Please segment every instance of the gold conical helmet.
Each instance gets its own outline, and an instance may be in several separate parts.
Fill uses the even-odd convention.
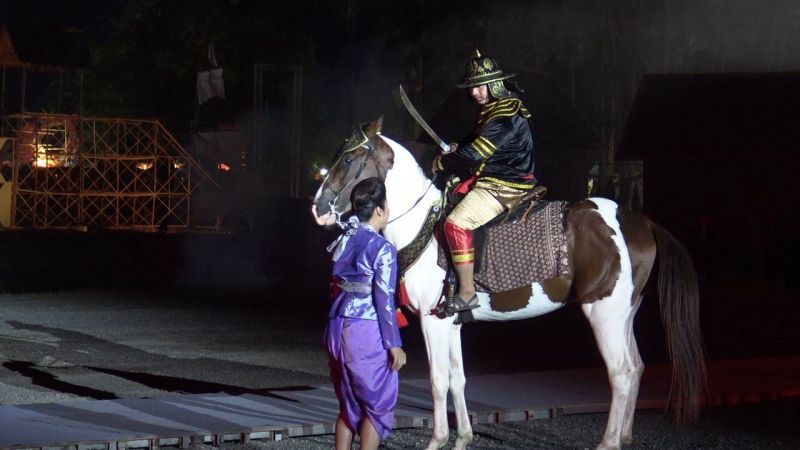
[[[464,82],[456,86],[460,88],[467,88],[504,80],[508,79],[515,76],[515,73],[504,73],[493,58],[482,55],[479,50],[476,49],[466,67],[466,73]]]

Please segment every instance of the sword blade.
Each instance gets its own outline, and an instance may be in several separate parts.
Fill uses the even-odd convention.
[[[401,100],[407,110],[410,114],[420,126],[444,152],[449,152],[449,145],[442,140],[438,135],[427,123],[421,116],[411,102],[406,93],[402,85],[399,86]]]

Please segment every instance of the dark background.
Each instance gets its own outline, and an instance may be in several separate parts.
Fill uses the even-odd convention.
[[[169,292],[211,303],[247,298],[269,308],[295,309],[324,324],[329,265],[323,248],[335,235],[318,229],[310,220],[308,198],[314,191],[313,169],[326,164],[352,125],[384,115],[386,135],[411,140],[419,136],[396,96],[397,84],[406,84],[423,116],[433,117],[452,93],[474,48],[496,57],[502,67],[533,83],[546,78],[555,106],[536,111],[544,128],[550,111],[569,109],[571,121],[550,127],[568,137],[579,127],[599,162],[614,161],[628,124],[643,130],[636,148],[618,156],[646,160],[641,147],[663,142],[666,135],[687,126],[678,119],[661,128],[645,128],[640,122],[663,124],[668,118],[648,115],[656,106],[634,107],[645,74],[747,73],[759,83],[768,73],[800,71],[800,5],[792,1],[580,1],[502,1],[469,3],[452,1],[197,1],[187,2],[74,0],[70,1],[0,1],[0,18],[23,48],[57,49],[57,31],[78,30],[88,52],[61,59],[74,70],[65,72],[63,96],[57,99],[57,78],[43,73],[29,77],[29,111],[75,112],[78,106],[77,71],[85,73],[84,112],[88,116],[157,117],[185,144],[195,132],[231,126],[250,131],[253,105],[253,63],[298,64],[304,69],[301,146],[304,179],[300,199],[290,199],[282,186],[272,186],[254,207],[266,217],[257,229],[230,235],[105,232],[77,233],[29,231],[0,232],[0,292],[97,289]],[[737,150],[720,144],[722,134],[761,129],[762,136],[783,132],[764,128],[758,112],[733,102],[725,112],[738,111],[735,122],[717,121],[718,128],[701,127],[690,146],[679,143],[659,149],[660,157],[673,165],[649,164],[645,170],[645,186],[662,194],[644,198],[644,212],[664,224],[690,248],[700,275],[704,332],[710,358],[795,354],[800,349],[797,276],[792,268],[797,246],[792,180],[797,160],[796,146],[768,152],[772,141],[756,139],[745,163],[724,165]],[[477,358],[519,361],[519,368],[600,364],[590,331],[576,307],[571,307],[539,319],[509,324],[472,324],[464,330],[465,349]],[[663,359],[664,351],[655,295],[648,295],[636,324],[642,353],[647,361]],[[197,106],[195,73],[210,68],[207,53],[211,39],[224,74],[226,98]],[[276,144],[264,146],[262,158],[270,168],[253,168],[267,180],[286,170],[287,150]],[[585,180],[585,174],[559,170],[552,153],[537,153],[542,178],[557,184],[565,177]],[[703,108],[692,94],[682,106],[704,117],[728,117],[718,110]],[[276,82],[269,113],[282,118],[281,84]],[[14,72],[8,71],[6,111],[14,112]],[[742,167],[758,167],[760,176],[739,177]],[[530,348],[530,358],[519,358],[519,342]],[[776,100],[767,100],[764,106],[769,111]],[[413,324],[408,336],[420,336]]]
[[[305,165],[325,164],[353,124],[385,115],[386,134],[400,138],[416,137],[414,126],[397,99],[396,88],[402,81],[424,116],[431,117],[462,77],[467,59],[475,48],[495,57],[504,69],[524,77],[545,73],[557,82],[547,90],[558,90],[579,112],[604,147],[603,161],[612,161],[641,79],[646,74],[671,74],[800,71],[797,35],[800,24],[800,6],[790,0],[759,1],[621,0],[515,1],[473,2],[417,0],[403,2],[355,0],[331,1],[275,1],[209,0],[166,2],[151,0],[44,0],[31,2],[6,0],[0,2],[0,21],[8,26],[21,53],[33,48],[40,59],[48,56],[68,65],[86,65],[84,113],[97,116],[157,117],[185,143],[192,132],[230,122],[248,127],[253,103],[253,63],[303,65],[303,152]],[[224,69],[226,100],[197,106],[195,91],[196,72],[210,68],[207,45],[213,41],[218,64]],[[31,85],[28,109],[67,112],[76,109],[78,89],[66,89],[60,104],[53,94],[59,81],[42,75],[39,92]],[[64,30],[78,31],[89,51],[64,55]],[[7,102],[17,99],[11,92],[17,84],[7,81]],[[65,83],[77,83],[77,77],[66,76]],[[278,100],[271,108],[282,108]]]

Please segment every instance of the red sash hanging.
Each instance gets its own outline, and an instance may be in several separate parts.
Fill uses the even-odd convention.
[[[409,307],[410,301],[405,285],[405,280],[403,276],[398,283],[397,294],[398,303],[398,307],[396,310],[396,317],[397,323],[399,328],[403,328],[409,325],[409,323],[407,319],[401,310],[400,306],[404,306]]]
[[[455,193],[466,195],[472,189],[475,184],[477,180],[477,176],[471,176],[471,177],[461,182],[454,190]]]

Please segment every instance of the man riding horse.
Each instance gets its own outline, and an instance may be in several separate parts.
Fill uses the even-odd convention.
[[[514,92],[521,92],[513,82],[508,80],[516,75],[503,72],[493,59],[482,55],[476,50],[466,68],[465,82],[456,86],[467,89],[469,94],[481,107],[475,133],[470,140],[461,144],[452,144],[449,151],[436,157],[433,163],[433,171],[457,174],[464,180],[456,192],[467,193],[446,219],[445,234],[459,283],[459,289],[454,299],[455,311],[478,308],[478,301],[474,280],[474,256],[473,231],[501,214],[527,195],[535,186],[533,150],[533,138],[529,121],[532,116]]]

